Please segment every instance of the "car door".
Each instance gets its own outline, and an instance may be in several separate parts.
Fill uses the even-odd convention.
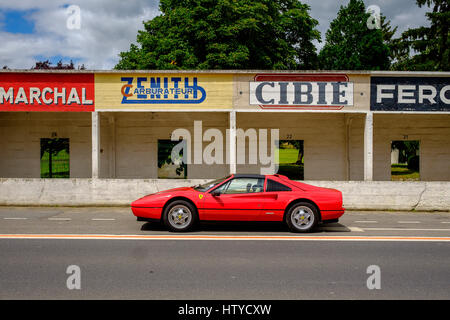
[[[218,220],[241,221],[246,221],[259,220],[261,214],[262,202],[264,195],[264,178],[252,178],[241,177],[232,179],[210,192],[206,193],[204,197],[203,207],[201,211],[201,220]]]
[[[292,188],[288,186],[269,178],[268,177],[265,186],[265,197],[262,202],[261,215],[261,221],[282,221],[284,216],[284,211],[289,201],[292,200]]]

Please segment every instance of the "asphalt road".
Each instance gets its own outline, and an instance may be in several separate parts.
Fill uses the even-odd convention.
[[[137,222],[127,208],[0,208],[0,299],[257,299],[450,299],[450,213],[347,212],[339,223],[321,227],[316,232],[306,235],[292,234],[281,224],[217,223],[203,224],[194,231],[181,237],[193,237],[188,240],[177,238],[181,235],[167,232],[162,226],[152,223]],[[68,290],[66,283],[70,275],[66,272],[69,265],[79,266],[81,289]],[[372,265],[379,266],[381,288],[369,290],[367,286],[367,268]],[[111,235],[104,239],[91,238],[87,235]],[[88,238],[67,238],[67,235],[84,235]],[[31,234],[39,236],[32,239],[26,237]],[[45,234],[49,239],[38,238]]]
[[[32,233],[47,234],[107,234],[158,235],[172,235],[164,227],[157,223],[151,223],[137,222],[130,209],[126,207],[69,208],[59,207],[0,207],[0,234],[28,234]],[[384,235],[389,236],[450,236],[450,212],[394,212],[346,211],[338,223],[323,225],[310,235],[321,236],[333,236],[337,235],[356,236]],[[292,235],[284,224],[278,223],[225,223],[205,223],[189,234],[234,235]]]

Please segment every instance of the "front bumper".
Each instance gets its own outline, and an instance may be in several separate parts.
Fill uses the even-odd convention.
[[[133,213],[136,217],[151,219],[155,219],[160,220],[161,218],[161,214],[162,208],[156,207],[136,207],[132,206],[131,209]]]

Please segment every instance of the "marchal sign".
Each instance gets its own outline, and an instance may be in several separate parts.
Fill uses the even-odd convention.
[[[55,111],[90,112],[95,111],[94,98],[94,74],[69,74],[52,73],[48,74],[40,73],[5,73],[0,75],[0,111]]]
[[[348,77],[344,74],[258,74],[250,84],[250,105],[257,105],[265,109],[315,109],[339,110],[346,106],[353,106],[353,83],[348,81]]]

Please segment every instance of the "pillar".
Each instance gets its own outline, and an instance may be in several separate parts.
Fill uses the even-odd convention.
[[[367,112],[365,117],[364,136],[364,181],[373,181],[373,112]]]

